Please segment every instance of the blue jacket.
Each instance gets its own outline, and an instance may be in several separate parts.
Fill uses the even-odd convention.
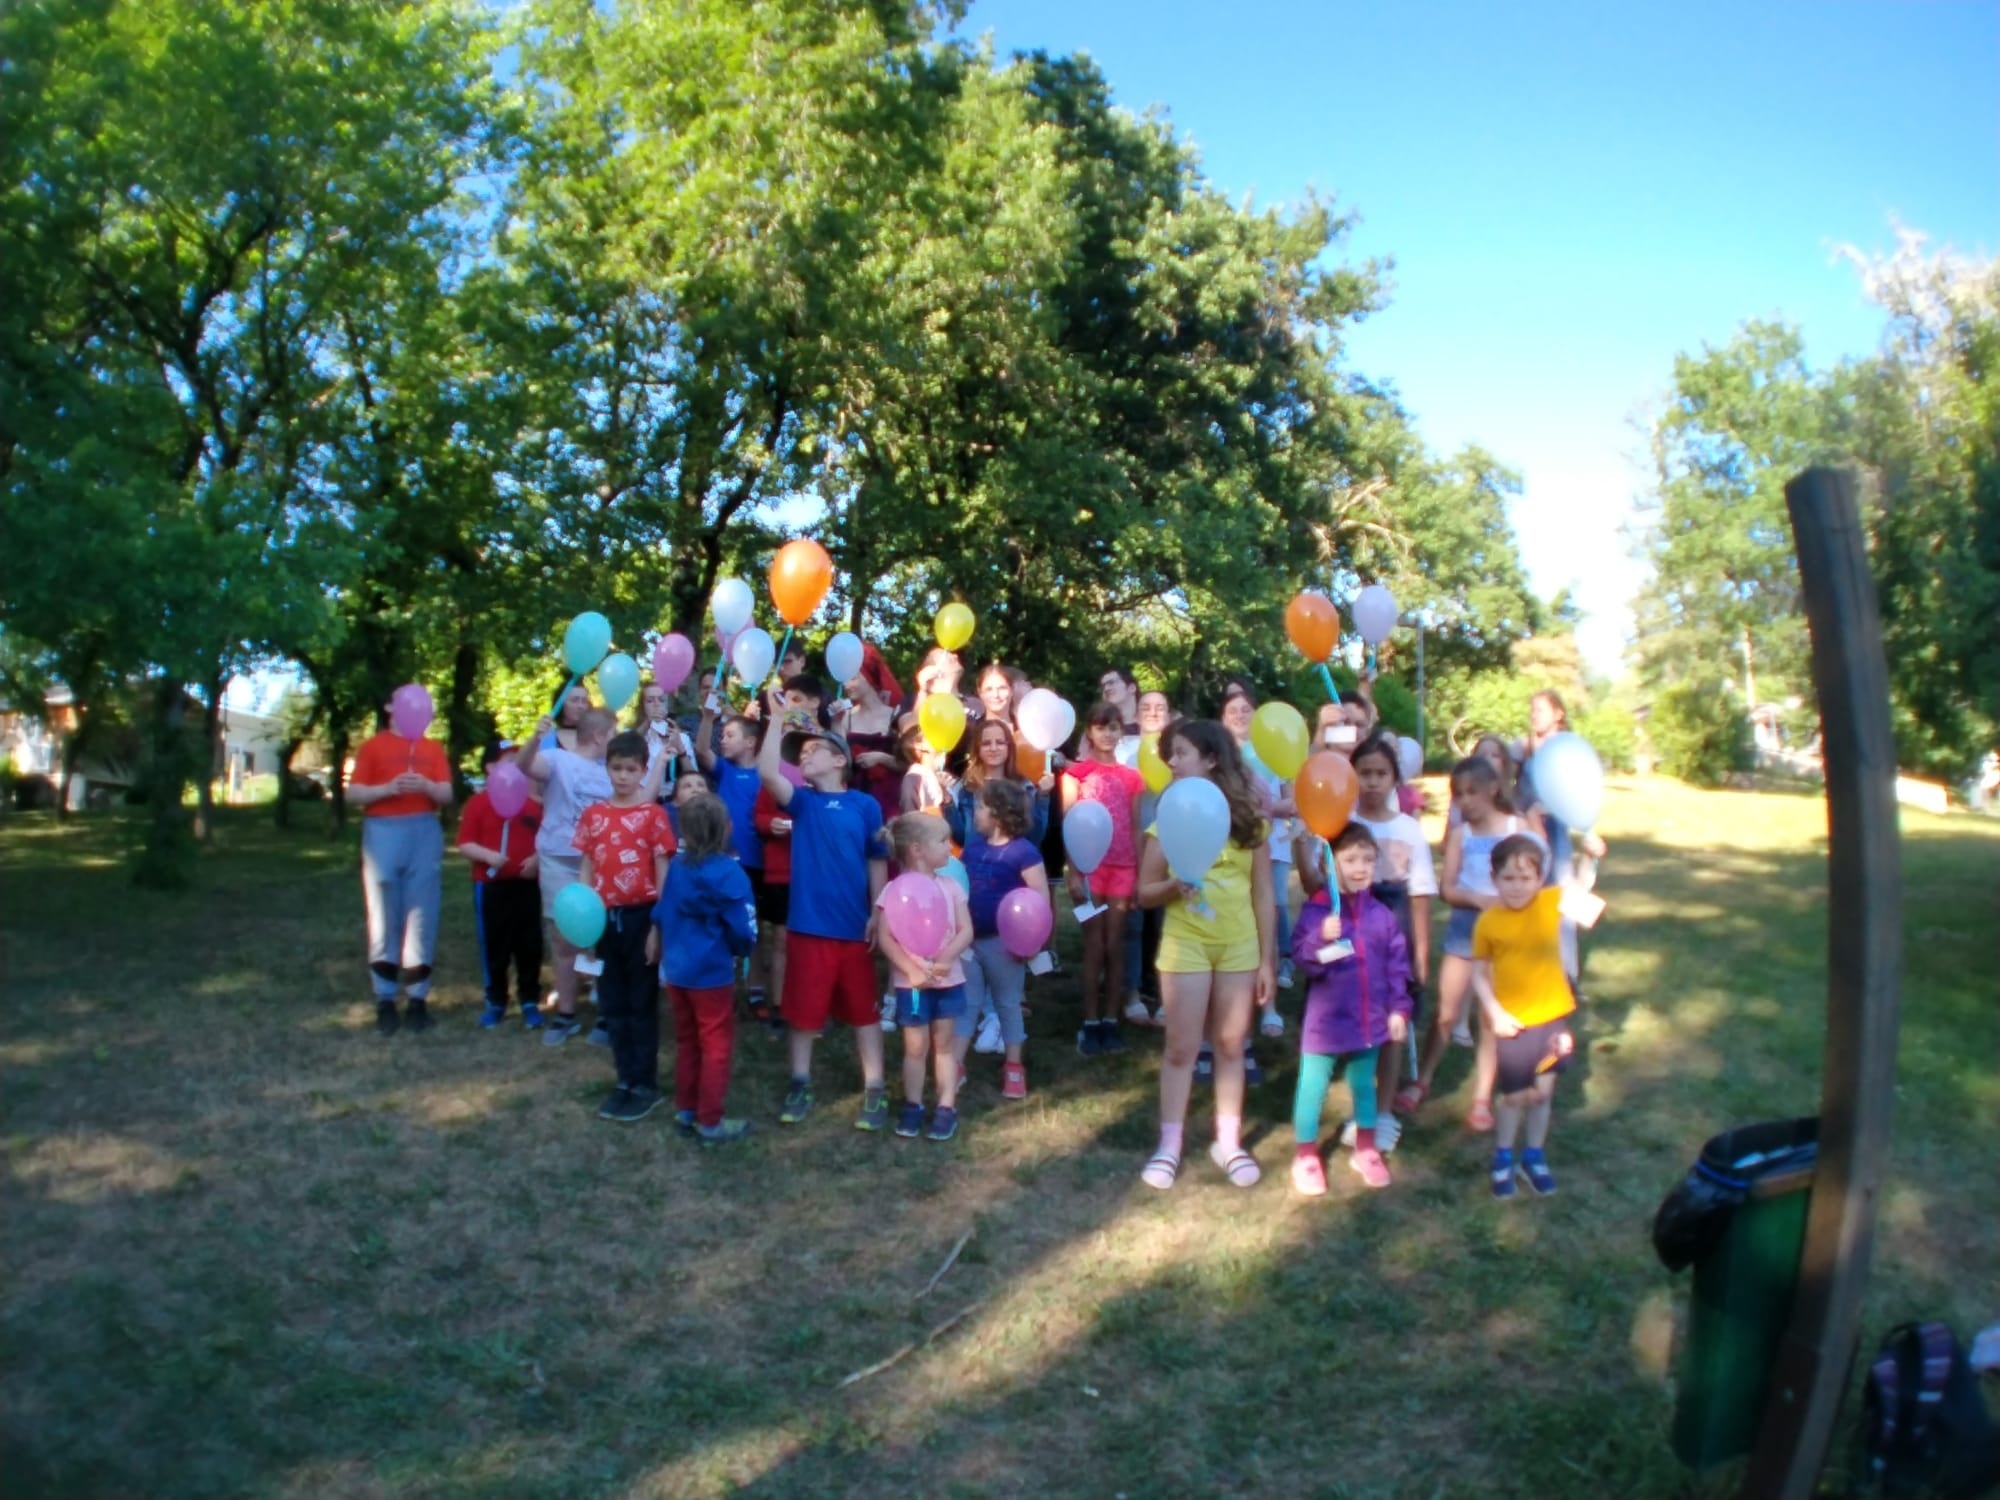
[[[734,983],[736,958],[749,955],[757,941],[757,923],[749,878],[737,859],[719,854],[695,862],[683,854],[672,858],[652,919],[661,931],[661,982],[688,988],[708,988]]]

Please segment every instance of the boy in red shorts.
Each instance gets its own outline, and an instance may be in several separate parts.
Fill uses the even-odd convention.
[[[802,713],[787,714],[782,733],[766,733],[757,763],[764,790],[791,820],[791,881],[786,962],[781,1009],[789,1034],[791,1081],[779,1119],[787,1125],[804,1121],[814,1104],[810,1073],[813,1046],[829,1017],[854,1028],[864,1081],[864,1103],[855,1127],[872,1132],[887,1128],[887,1110],[874,959],[875,901],[887,880],[880,808],[873,797],[847,787],[851,758],[845,740]],[[806,784],[796,788],[783,772],[786,762],[796,766]]]

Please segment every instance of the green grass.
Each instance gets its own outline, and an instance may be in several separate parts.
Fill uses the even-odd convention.
[[[1141,1039],[1131,1060],[1084,1064],[1065,1043],[1073,997],[1060,981],[1035,987],[1030,1101],[1002,1108],[990,1058],[976,1074],[960,1138],[947,1147],[866,1137],[849,1128],[859,1082],[844,1037],[821,1048],[820,1114],[797,1132],[776,1127],[780,1050],[746,1033],[734,1101],[761,1129],[738,1151],[702,1156],[656,1119],[629,1132],[596,1121],[607,1055],[477,1030],[468,898],[452,872],[437,1031],[383,1042],[369,1028],[353,845],[227,812],[195,897],[150,896],[123,879],[126,823],[0,820],[5,1292],[0,1324],[0,1455],[10,1496],[664,1496],[1015,1495],[1656,1496],[1726,1494],[1732,1474],[1688,1479],[1667,1452],[1672,1328],[1687,1289],[1652,1259],[1650,1215],[1706,1135],[1731,1123],[1815,1110],[1824,1003],[1824,807],[1812,796],[1697,792],[1659,780],[1615,786],[1606,819],[1608,914],[1590,949],[1583,1064],[1563,1081],[1552,1152],[1564,1189],[1553,1201],[1487,1202],[1481,1142],[1461,1130],[1465,1053],[1396,1161],[1396,1186],[1370,1195],[1342,1168],[1327,1200],[1299,1202],[1285,1184],[1293,1053],[1265,1045],[1271,1080],[1250,1103],[1265,1184],[1238,1194],[1199,1158],[1170,1196],[1135,1183],[1151,1139],[1157,1039]],[[1976,1327],[2000,1275],[1991,1137],[2000,1102],[1992,936],[2000,847],[1993,824],[1911,815],[1905,825],[1907,964],[1893,1180],[1883,1200],[1865,1337],[1914,1313]],[[842,1391],[838,1384],[976,1302],[971,1317],[883,1373]],[[912,1298],[968,1228],[975,1238],[929,1298]]]

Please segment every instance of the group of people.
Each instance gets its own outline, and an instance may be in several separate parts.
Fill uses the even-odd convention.
[[[1124,669],[1108,669],[1069,751],[1038,752],[1019,736],[1015,713],[1031,686],[1019,671],[989,663],[967,687],[958,656],[939,647],[926,655],[909,694],[871,646],[858,673],[831,692],[797,649],[735,709],[707,673],[681,699],[648,683],[627,726],[576,687],[522,744],[495,743],[485,754],[489,782],[460,816],[458,853],[470,863],[486,985],[482,1027],[504,1025],[511,997],[550,1047],[578,1037],[585,979],[616,1074],[599,1116],[633,1124],[660,1107],[661,995],[674,1020],[674,1124],[707,1145],[738,1140],[750,1126],[727,1109],[739,1014],[786,1037],[790,1077],[777,1119],[795,1126],[814,1111],[814,1046],[831,1021],[852,1029],[864,1086],[856,1129],[951,1140],[972,1052],[998,1055],[1003,1100],[1027,1097],[1027,978],[1059,967],[1052,950],[1023,958],[1004,931],[1010,894],[1065,885],[1082,932],[1077,1050],[1088,1058],[1126,1051],[1126,1026],[1163,1028],[1158,1143],[1140,1178],[1163,1191],[1182,1173],[1188,1103],[1197,1080],[1213,1086],[1213,1162],[1232,1185],[1253,1186],[1261,1169],[1243,1144],[1244,1092],[1263,1078],[1252,1035],[1283,1036],[1282,994],[1304,984],[1292,1184],[1303,1195],[1327,1191],[1320,1122],[1331,1083],[1344,1074],[1353,1100],[1343,1146],[1368,1186],[1386,1186],[1403,1122],[1421,1111],[1453,1040],[1477,1047],[1469,1125],[1495,1132],[1491,1193],[1555,1190],[1545,1151],[1554,1079],[1570,1056],[1577,951],[1562,899],[1603,845],[1559,827],[1536,799],[1526,754],[1565,726],[1556,694],[1537,694],[1523,752],[1489,739],[1452,769],[1448,833],[1435,860],[1393,735],[1379,729],[1368,692],[1321,708],[1315,738],[1349,757],[1359,793],[1352,817],[1329,843],[1301,827],[1289,784],[1263,766],[1251,744],[1254,689],[1232,679],[1214,720],[1184,718]],[[363,862],[378,1029],[426,1029],[449,774],[440,745],[382,732],[361,748],[347,796],[365,810]],[[1165,778],[1212,781],[1229,807],[1228,845],[1197,885],[1174,875],[1152,826]],[[1083,801],[1108,814],[1110,845],[1086,874],[1063,859],[1062,821]],[[587,952],[564,935],[563,894],[576,885],[601,899],[604,926]],[[886,909],[914,892],[940,917],[924,953],[900,939]],[[960,700],[966,729],[950,747],[926,739],[922,703],[940,693]],[[491,797],[493,771],[509,760],[539,794],[505,817]],[[900,1100],[890,1099],[884,1037],[901,1033]],[[1432,904],[1448,910],[1436,985],[1431,984]],[[553,956],[553,989],[541,997],[544,922]],[[1476,998],[1477,1039],[1466,1028],[1468,994]]]

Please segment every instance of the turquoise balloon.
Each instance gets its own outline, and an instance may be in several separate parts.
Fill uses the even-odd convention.
[[[597,671],[598,686],[606,708],[615,712],[621,709],[633,698],[639,687],[640,673],[637,664],[629,655],[618,653],[605,658]]]
[[[567,942],[580,949],[594,947],[606,927],[606,910],[600,897],[589,887],[579,882],[569,885],[559,893],[554,906],[554,923]]]
[[[940,873],[945,877],[954,881],[969,895],[969,874],[959,858],[953,855],[947,862]],[[1095,804],[1079,804],[1086,806]]]
[[[581,676],[597,668],[611,645],[612,633],[609,621],[601,614],[594,611],[584,611],[571,620],[565,632],[563,650],[565,665],[572,675]]]

